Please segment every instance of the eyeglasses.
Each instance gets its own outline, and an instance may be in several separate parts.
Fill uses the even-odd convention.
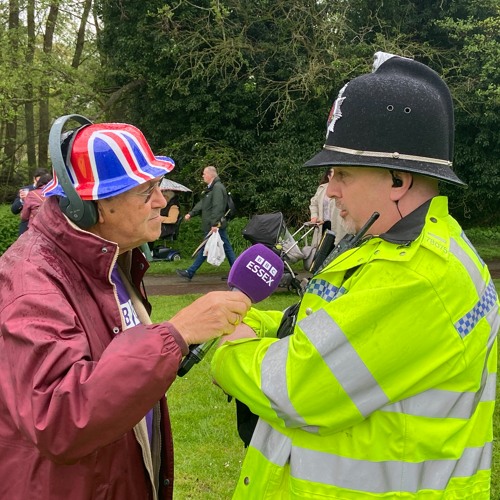
[[[145,191],[141,193],[131,193],[137,196],[141,196],[145,198],[143,203],[147,204],[151,199],[156,189],[159,189],[161,181],[157,181],[152,185]]]

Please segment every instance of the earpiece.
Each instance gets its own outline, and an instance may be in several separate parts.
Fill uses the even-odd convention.
[[[392,179],[393,182],[392,187],[402,187],[403,183],[402,179],[399,178],[395,176],[393,170],[388,171],[390,172]]]
[[[54,171],[57,177],[58,182],[67,197],[61,197],[59,203],[61,210],[71,221],[81,228],[85,229],[92,226],[98,222],[98,215],[96,204],[92,201],[82,200],[75,189],[72,183],[66,168],[66,160],[70,163],[70,157],[71,147],[76,133],[73,133],[71,138],[67,139],[69,142],[67,149],[67,159],[64,158],[61,147],[61,140],[64,126],[68,121],[73,120],[84,126],[92,124],[90,120],[80,115],[66,115],[56,119],[51,128],[49,136],[49,149]]]

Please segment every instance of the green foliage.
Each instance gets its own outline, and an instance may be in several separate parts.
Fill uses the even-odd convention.
[[[307,211],[308,201],[316,186],[316,176],[308,177],[299,170],[308,153],[321,147],[321,137],[331,101],[331,78],[341,83],[352,68],[351,61],[337,60],[337,48],[344,29],[344,12],[338,12],[328,3],[265,2],[233,0],[223,6],[214,2],[194,6],[190,1],[162,2],[152,0],[141,4],[123,5],[101,2],[101,12],[106,24],[100,40],[102,49],[108,56],[102,85],[121,85],[133,81],[142,81],[142,85],[124,96],[124,100],[111,111],[113,119],[130,120],[141,127],[156,149],[175,158],[177,165],[173,178],[189,185],[206,164],[216,165],[226,186],[232,191],[245,216],[264,211],[284,211],[289,220],[300,220]],[[330,30],[334,20],[337,30]]]
[[[500,259],[500,226],[488,228],[481,227],[481,228],[476,227],[465,230],[466,235],[471,241],[482,258],[486,260],[496,259]]]
[[[0,255],[7,250],[7,248],[18,238],[19,224],[20,220],[18,215],[12,214],[11,210],[9,205],[0,205]]]
[[[99,43],[107,59],[101,77],[101,85],[116,88],[138,82],[110,111],[110,117],[139,124],[156,149],[175,158],[178,166],[172,178],[188,184],[209,163],[219,167],[224,182],[234,193],[246,217],[258,212],[282,211],[290,224],[297,224],[307,216],[309,199],[314,192],[320,172],[305,173],[300,165],[322,147],[325,122],[332,102],[343,82],[370,70],[370,58],[377,49],[418,58],[443,75],[452,89],[457,107],[456,170],[471,186],[465,190],[442,186],[459,221],[469,226],[497,224],[499,215],[498,120],[498,2],[487,0],[472,3],[465,0],[450,0],[436,3],[386,1],[318,2],[230,0],[224,3],[149,0],[139,4],[100,3],[104,24]]]
[[[483,244],[497,245],[500,249],[500,225],[495,227],[485,228],[479,228],[479,227],[468,229],[465,231],[468,238],[472,241],[474,245]]]
[[[464,225],[485,224],[499,224],[500,202],[498,195],[500,188],[500,144],[498,132],[500,125],[500,73],[497,62],[500,58],[500,41],[498,34],[500,27],[500,6],[497,1],[484,0],[469,6],[463,19],[447,17],[436,23],[448,36],[456,51],[454,64],[450,64],[442,70],[453,88],[456,107],[456,129],[457,139],[455,159],[456,170],[459,176],[469,184],[467,191],[451,197],[463,212]]]
[[[50,50],[46,37],[48,11],[59,2],[16,2],[1,3],[0,10],[0,134],[0,202],[8,202],[13,199],[19,186],[29,182],[36,167],[46,167],[46,148],[49,126],[55,117],[70,113],[80,113],[94,118],[100,105],[98,91],[92,84],[101,60],[96,56],[95,29],[88,29],[85,35],[80,58],[75,59],[76,38],[82,15],[83,2],[74,2],[59,9],[54,21],[54,43]],[[33,8],[33,34],[31,39],[27,24],[30,17],[27,10]],[[6,132],[13,143],[12,151],[7,152],[4,143]],[[5,28],[18,16],[18,27],[14,29]]]
[[[25,5],[21,5],[20,28],[0,31],[0,106],[4,123],[16,117],[19,137],[15,163],[5,168],[0,148],[0,200],[8,201],[34,168],[25,157],[25,105],[34,102],[33,124],[41,123],[38,105],[50,88],[49,120],[64,113],[80,113],[100,121],[128,121],[141,127],[156,153],[170,155],[178,162],[172,178],[190,186],[207,164],[216,164],[227,187],[234,192],[243,216],[281,210],[291,225],[304,220],[320,171],[305,172],[300,165],[322,147],[326,117],[337,92],[346,81],[369,71],[372,54],[379,49],[424,61],[444,77],[453,92],[456,108],[455,170],[470,186],[465,190],[442,185],[454,213],[464,226],[499,224],[500,150],[498,138],[500,110],[499,38],[500,18],[498,0],[445,0],[438,2],[353,0],[348,2],[229,0],[225,2],[177,0],[145,0],[141,2],[114,2],[95,0],[98,29],[88,29],[80,64],[73,67],[76,25],[81,15],[81,3],[59,9],[54,47],[50,53],[43,52],[42,36],[37,36],[34,57],[29,61]],[[36,33],[44,34],[47,4],[36,5]],[[0,8],[0,20],[7,27],[10,4]],[[47,130],[34,130],[43,142]],[[195,197],[202,190],[195,186]]]

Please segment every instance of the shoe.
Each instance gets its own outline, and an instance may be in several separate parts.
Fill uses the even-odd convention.
[[[190,281],[192,278],[192,277],[186,270],[176,269],[176,271],[177,275]]]

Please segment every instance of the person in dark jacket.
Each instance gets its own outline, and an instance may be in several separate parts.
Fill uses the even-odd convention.
[[[52,175],[47,173],[39,177],[36,183],[34,190],[29,191],[25,198],[21,212],[21,221],[27,223],[29,228],[30,222],[37,214],[41,206],[46,199],[42,191],[46,184],[51,181]]]
[[[35,189],[37,182],[41,176],[50,173],[45,169],[41,168],[36,170],[33,177],[33,183],[29,185],[22,187],[18,192],[17,196],[11,205],[11,212],[15,215],[20,214],[23,208],[24,200],[29,192]],[[28,220],[21,220],[19,226],[19,236],[27,230],[28,226]]]
[[[14,500],[87,500],[101,498],[128,500],[161,500],[173,498],[173,447],[165,394],[176,378],[181,361],[190,346],[232,332],[251,304],[242,292],[214,292],[206,294],[164,322],[152,324],[149,314],[151,310],[141,283],[148,264],[139,246],[158,237],[161,229],[160,210],[167,204],[158,186],[163,176],[175,167],[171,158],[155,157],[140,130],[127,124],[89,124],[69,134],[61,146],[69,152],[61,156],[58,139],[50,144],[55,176],[43,191],[47,198],[27,232],[0,257],[0,454],[0,498]],[[79,221],[70,207],[78,197],[89,217]]]
[[[218,231],[222,240],[225,254],[231,267],[236,258],[229,239],[224,222],[224,217],[227,205],[227,192],[225,187],[220,180],[215,166],[206,166],[203,171],[203,181],[207,184],[207,188],[203,191],[201,200],[195,206],[184,218],[187,221],[196,216],[201,215],[202,223],[201,229],[204,237]],[[176,269],[178,275],[188,280],[192,279],[196,272],[206,259],[203,253],[203,246],[198,252],[193,263],[188,269],[184,270]]]

